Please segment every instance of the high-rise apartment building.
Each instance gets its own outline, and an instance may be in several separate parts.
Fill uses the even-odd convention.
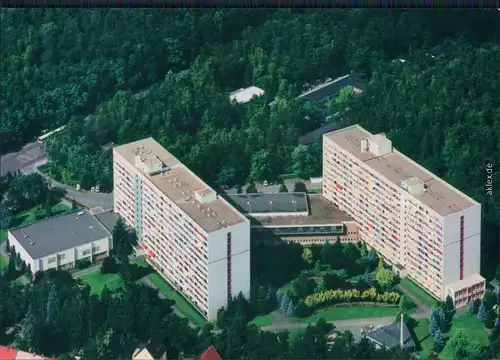
[[[114,208],[116,213],[123,217],[127,224],[135,228],[141,246],[145,251],[147,260],[163,277],[186,297],[208,319],[214,319],[219,308],[226,305],[229,297],[236,296],[240,291],[248,297],[250,289],[250,221],[232,206],[152,138],[148,138],[120,146],[114,148]]]
[[[382,255],[400,275],[406,275],[418,283],[436,297],[443,300],[450,294],[458,307],[465,305],[468,301],[482,297],[485,287],[485,279],[480,276],[481,205],[445,182],[392,147],[391,141],[383,134],[373,135],[359,126],[355,125],[326,134],[323,138],[323,196],[354,219],[358,224],[360,238]]]

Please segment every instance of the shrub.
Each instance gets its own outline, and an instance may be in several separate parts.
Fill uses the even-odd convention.
[[[117,273],[118,271],[118,265],[114,257],[110,256],[104,259],[101,266],[101,273],[104,274]]]
[[[84,269],[89,267],[93,264],[89,261],[91,260],[84,259],[80,259],[82,260],[77,260],[75,263],[75,268],[78,269]]]
[[[310,316],[312,313],[312,309],[305,304],[304,300],[301,299],[295,308],[294,314],[296,317],[303,318]]]
[[[482,321],[483,323],[486,320],[487,312],[485,307],[483,303],[481,302],[477,315],[478,320]]]
[[[477,314],[479,308],[480,302],[480,300],[476,299],[474,300],[469,302],[467,311],[468,311],[469,314]]]
[[[400,294],[396,292],[391,292],[377,293],[376,288],[371,288],[362,292],[356,289],[342,290],[328,290],[324,292],[308,295],[304,301],[305,305],[311,308],[314,308],[319,306],[333,304],[343,302],[366,301],[373,301],[391,304],[397,304],[400,299]]]

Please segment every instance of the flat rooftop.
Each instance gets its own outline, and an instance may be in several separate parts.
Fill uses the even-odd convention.
[[[424,184],[427,190],[420,194],[412,196],[435,211],[442,216],[444,216],[472,207],[480,205],[479,203],[470,198],[409,158],[395,149],[390,153],[380,156],[376,156],[369,152],[361,153],[361,140],[374,135],[357,125],[353,125],[324,135],[327,138],[354,156],[376,172],[380,174],[397,186],[401,189],[401,182],[410,178],[419,178]]]
[[[100,240],[111,235],[109,231],[91,214],[86,210],[79,210],[40,221],[30,225],[10,230],[12,234],[33,259],[37,259],[79,246]]]
[[[119,219],[119,215],[117,214],[112,210],[107,210],[109,211],[105,211],[95,214],[94,213],[94,217],[98,219],[105,228],[111,233],[114,231],[114,228]]]
[[[320,195],[306,195],[307,203],[308,201],[309,215],[307,216],[264,216],[253,216],[252,223],[253,226],[259,226],[259,225],[267,227],[280,226],[298,226],[321,225],[336,225],[348,221],[352,221],[352,219],[332,204],[328,202]]]
[[[151,157],[159,160],[169,169],[164,172],[154,175],[144,174],[158,190],[175,203],[195,222],[200,226],[208,233],[222,229],[224,227],[238,224],[247,220],[246,218],[219,196],[214,200],[201,204],[195,200],[195,192],[211,188],[157,142],[152,138],[149,138],[115,147],[114,150],[133,166],[135,166],[135,156],[138,148],[143,148],[149,152]]]
[[[265,93],[265,91],[259,88],[254,86],[249,86],[251,87],[243,88],[239,89],[230,93],[229,97],[231,102],[232,101],[236,101],[238,103],[246,103],[250,101],[255,97],[259,97]]]
[[[457,291],[471,286],[485,281],[485,280],[481,275],[477,274],[473,274],[473,275],[463,279],[447,285],[447,288],[453,291]]]
[[[243,194],[227,195],[227,197],[234,205],[240,211],[245,214],[255,214],[278,213],[293,213],[308,212],[306,193],[274,193],[270,194],[256,193],[251,194]]]

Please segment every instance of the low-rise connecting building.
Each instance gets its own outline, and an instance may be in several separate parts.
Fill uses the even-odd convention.
[[[264,238],[268,239],[272,238],[295,242],[305,245],[314,244],[323,244],[325,240],[334,241],[338,238],[343,242],[355,242],[359,240],[357,227],[353,220],[334,206],[323,199],[321,195],[308,195],[304,193],[280,193],[266,194],[259,193],[255,194],[249,194],[227,195],[228,199],[244,214],[250,218],[252,232],[260,239]]]
[[[76,210],[76,211],[56,216],[22,227],[8,230],[9,245],[19,254],[21,259],[30,267],[33,273],[50,269],[66,269],[73,268],[78,260],[95,261],[108,256],[113,247],[112,236],[103,224],[99,221],[87,210]]]

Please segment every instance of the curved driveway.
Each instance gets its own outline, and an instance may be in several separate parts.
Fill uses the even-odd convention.
[[[66,197],[74,200],[78,203],[90,209],[97,207],[101,207],[104,211],[113,209],[113,193],[98,193],[83,191],[77,191],[73,188],[66,185],[60,183],[50,178],[36,169],[34,171],[38,172],[47,179],[50,183],[52,187],[64,188],[66,191]]]

